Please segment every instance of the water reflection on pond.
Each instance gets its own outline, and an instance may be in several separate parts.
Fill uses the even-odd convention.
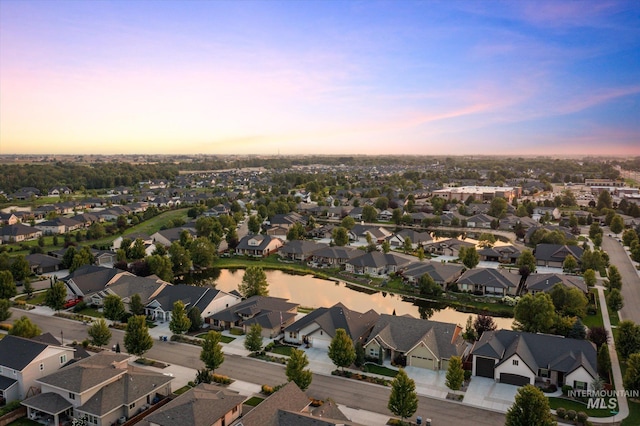
[[[469,314],[457,311],[451,308],[443,308],[442,305],[426,304],[420,307],[398,296],[384,292],[374,292],[368,289],[362,289],[331,281],[315,278],[310,275],[303,276],[287,274],[281,271],[265,271],[269,285],[269,295],[288,299],[303,306],[315,308],[322,307],[329,307],[340,301],[350,309],[362,312],[372,309],[379,313],[393,314],[394,310],[398,316],[408,314],[416,318],[428,316],[433,311],[430,319],[443,322],[456,323],[464,326]],[[244,275],[244,270],[222,270],[208,271],[204,282],[215,283],[217,289],[225,291],[236,290]],[[510,328],[514,319],[494,317],[499,328]]]

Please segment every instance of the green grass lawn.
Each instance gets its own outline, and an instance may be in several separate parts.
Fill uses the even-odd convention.
[[[261,402],[265,400],[263,398],[254,396],[250,398],[244,402],[244,405],[248,405],[254,407],[261,403]]]
[[[587,405],[577,401],[562,398],[554,397],[549,397],[549,403],[551,408],[554,409],[561,407],[565,408],[567,410],[574,410],[578,412],[582,411],[586,413],[591,417],[608,417],[612,416],[609,409],[587,409]]]
[[[173,392],[176,395],[180,395],[186,392],[190,389],[191,389],[191,386],[187,385],[186,385],[182,387]]]
[[[296,348],[294,348],[290,346],[274,346],[271,352],[274,353],[286,356],[291,356],[291,351]]]
[[[104,317],[103,313],[93,308],[88,307],[78,312],[79,314],[93,317],[98,318],[102,318]]]
[[[41,424],[35,421],[31,420],[26,417],[19,419],[9,424],[8,426],[41,426]]]
[[[628,400],[629,410],[630,412],[628,417],[622,421],[621,426],[633,426],[640,425],[640,403],[629,401],[631,400],[627,399]]]
[[[151,235],[160,230],[164,226],[166,226],[175,219],[181,219],[186,222],[189,219],[187,215],[188,208],[180,209],[166,211],[152,218],[130,228],[124,231],[123,236],[125,237],[130,234],[135,233],[144,233],[148,235]]]
[[[46,291],[41,291],[43,292],[34,293],[33,297],[31,299],[27,299],[27,294],[17,297],[16,300],[20,300],[32,305],[37,305],[44,304],[46,295]]]
[[[223,343],[227,344],[235,340],[236,338],[229,336],[225,335],[221,335],[221,343]],[[202,333],[195,336],[195,337],[204,339],[206,337],[207,333]]]
[[[367,363],[369,364],[365,364],[364,369],[365,372],[381,375],[383,375],[389,377],[394,377],[398,374],[397,370],[392,369],[382,366],[375,364]]]
[[[618,312],[614,311],[613,311],[607,306],[608,311],[610,319],[610,322],[612,326],[617,326],[619,323],[620,322]],[[608,291],[605,291],[605,296],[608,295]]]
[[[601,306],[599,304],[596,315],[585,315],[582,319],[584,325],[590,328],[596,326],[603,326],[603,322]],[[597,289],[590,289],[590,292],[594,294],[594,296],[598,301],[598,293]]]

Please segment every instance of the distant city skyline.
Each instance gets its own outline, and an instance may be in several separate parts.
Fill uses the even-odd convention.
[[[370,1],[68,1],[0,0],[0,154],[197,154],[464,155],[600,155],[609,156],[640,155],[640,2],[636,1]]]

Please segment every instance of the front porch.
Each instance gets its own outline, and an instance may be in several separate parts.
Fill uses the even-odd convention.
[[[47,392],[32,396],[21,403],[27,408],[27,416],[29,419],[48,426],[58,426],[71,424],[73,413],[73,405],[57,393]]]

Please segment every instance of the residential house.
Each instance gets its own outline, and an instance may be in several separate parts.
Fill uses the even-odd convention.
[[[296,317],[298,304],[286,301],[288,299],[263,296],[253,296],[230,307],[217,312],[205,318],[205,322],[210,324],[214,327],[222,329],[229,329],[235,327],[240,327],[247,333],[252,324],[259,324],[262,328],[262,335],[266,338],[273,338],[281,334],[283,329],[294,323]]]
[[[449,359],[453,356],[464,357],[470,348],[462,336],[462,327],[455,324],[419,319],[408,316],[400,316],[381,314],[373,328],[364,346],[366,356],[384,361],[392,361],[397,364],[424,368],[434,370],[447,370]]]
[[[447,226],[461,226],[466,219],[466,216],[462,215],[457,211],[451,211],[449,212],[444,212],[440,217],[440,221],[442,225]]]
[[[347,261],[354,259],[365,254],[365,252],[356,248],[336,246],[329,246],[318,250],[313,253],[312,261],[321,266],[340,266],[346,264]]]
[[[383,209],[385,210],[382,210],[378,213],[377,218],[380,221],[391,221],[393,217],[393,211],[388,209]]]
[[[51,256],[43,254],[37,253],[25,255],[25,259],[29,262],[30,268],[35,274],[40,275],[57,271],[60,269],[62,263],[61,259]]]
[[[275,214],[269,219],[269,223],[271,227],[278,227],[283,228],[288,230],[296,224],[300,223],[306,227],[307,219],[303,216],[298,213],[294,212],[283,214]]]
[[[279,248],[283,246],[283,242],[278,238],[272,237],[268,235],[255,234],[253,235],[247,235],[240,240],[236,248],[236,254],[257,257],[265,257],[276,252]]]
[[[223,389],[216,385],[200,383],[150,414],[139,424],[151,426],[224,426],[229,425],[242,415],[243,402],[247,398],[234,392]]]
[[[392,253],[386,253],[386,254],[376,251],[368,252],[363,255],[347,261],[345,264],[345,270],[348,272],[358,274],[367,274],[373,276],[386,276],[392,273],[396,273],[411,262],[410,260]]]
[[[435,241],[426,245],[425,248],[428,252],[439,255],[444,255],[458,257],[461,247],[475,247],[475,244],[460,240],[456,239],[446,239],[444,240]]]
[[[171,284],[157,278],[147,277],[139,277],[127,272],[123,272],[114,276],[102,290],[92,294],[89,300],[92,305],[103,306],[105,296],[112,294],[121,298],[127,311],[129,311],[129,304],[133,295],[138,293],[142,303],[146,305],[158,295],[162,289]]]
[[[36,239],[43,235],[42,231],[40,229],[22,224],[23,223],[17,223],[12,225],[7,225],[0,228],[0,234],[2,238],[2,241],[11,243],[15,242],[19,242]]]
[[[32,187],[24,187],[19,189],[11,195],[11,198],[17,200],[27,200],[41,196],[41,192],[39,189]]]
[[[56,371],[74,358],[74,349],[62,346],[58,343],[47,343],[6,334],[0,341],[0,402],[6,403],[27,398],[40,392],[40,386],[36,380]]]
[[[66,285],[68,298],[77,298],[89,300],[93,294],[102,291],[117,275],[125,273],[117,269],[104,267],[93,265],[83,265],[67,276],[61,279]]]
[[[466,221],[467,227],[476,228],[491,229],[491,225],[493,221],[497,220],[497,219],[486,214],[480,213],[467,218]]]
[[[434,240],[428,232],[419,232],[414,230],[408,229],[404,229],[399,232],[393,234],[386,239],[389,243],[390,247],[394,248],[398,248],[402,249],[404,246],[406,238],[409,238],[411,242],[411,246],[414,250],[427,244],[432,242]]]
[[[559,387],[569,385],[578,390],[586,390],[597,376],[597,352],[594,344],[587,340],[582,340],[553,335],[528,333],[502,329],[494,331],[486,331],[475,344],[472,350],[473,361],[472,372],[474,376],[487,377],[500,382],[519,386],[541,382],[550,383]]]
[[[37,224],[36,223],[35,227],[41,230],[44,235],[51,235],[68,233],[84,227],[84,222],[79,222],[71,218],[63,217],[57,217]]]
[[[481,261],[499,262],[502,263],[514,264],[521,255],[521,250],[516,247],[512,245],[505,245],[507,246],[487,247],[482,249],[478,251],[479,256]]]
[[[357,224],[349,231],[355,236],[355,240],[363,243],[366,242],[371,241],[376,244],[381,244],[386,239],[393,234],[386,228]]]
[[[55,426],[68,423],[74,419],[85,419],[87,425],[107,426],[135,416],[171,393],[171,376],[146,370],[140,370],[127,365],[128,355],[102,352],[71,364],[53,373],[38,379],[42,392],[23,401],[22,404],[27,407],[27,414],[30,419],[37,420]]]
[[[6,213],[0,212],[0,223],[4,224],[5,225],[14,225],[18,223],[19,221],[18,217],[13,213]]]
[[[569,289],[576,288],[585,294],[588,294],[588,287],[582,278],[577,276],[552,273],[534,273],[536,274],[531,274],[527,277],[525,287],[527,292],[533,294],[540,292],[549,292],[557,284],[563,285]]]
[[[197,307],[200,311],[203,320],[215,313],[234,305],[240,301],[241,297],[235,294],[229,293],[209,287],[200,287],[188,285],[173,285],[163,287],[151,300],[145,307],[145,313],[153,319],[163,322],[171,321],[171,312],[176,301],[182,301],[187,311],[192,308]]]
[[[415,261],[407,265],[401,273],[404,280],[413,284],[417,284],[422,276],[427,274],[439,285],[445,290],[450,284],[454,283],[456,279],[460,277],[464,269],[463,265],[452,263],[448,263],[433,261],[429,261],[419,262]]]
[[[310,259],[315,251],[329,246],[328,244],[315,242],[306,240],[293,240],[287,242],[284,246],[279,249],[278,254],[283,259],[297,261],[306,261]]]
[[[561,268],[565,259],[569,255],[573,256],[579,264],[584,251],[581,247],[574,245],[546,244],[537,244],[534,254],[536,261],[536,265],[541,266]]]
[[[291,325],[285,328],[284,333],[284,341],[293,344],[304,344],[318,348],[327,349],[338,328],[343,328],[354,343],[363,342],[369,334],[379,316],[375,311],[370,310],[365,313],[360,313],[349,309],[341,303],[339,303],[329,308],[319,308],[306,315]]]
[[[131,241],[131,247],[138,239],[142,240],[145,246],[153,244],[154,240],[152,237],[147,234],[137,232],[139,233],[133,233],[125,235],[119,236],[113,240],[111,247],[113,251],[117,251],[118,249],[122,248],[122,242],[126,239]]]
[[[195,228],[187,226],[181,226],[158,231],[150,236],[150,240],[155,244],[161,244],[166,247],[170,247],[172,243],[176,241],[180,241],[181,234],[186,231],[193,238],[197,238],[197,232]]]
[[[465,271],[457,281],[457,284],[460,291],[472,292],[476,294],[500,296],[512,295],[516,294],[521,277],[518,273],[514,273],[500,269],[480,268],[476,268]]]
[[[545,217],[546,214],[550,219],[557,220],[561,219],[561,211],[556,207],[552,207],[536,206],[533,210],[532,219],[533,219],[539,222],[541,218]]]
[[[305,412],[310,412],[309,408],[311,401],[300,389],[294,382],[289,382],[281,388],[248,412],[235,422],[231,426],[281,426],[279,415],[282,412],[292,412],[296,413]],[[294,424],[299,425],[300,423],[295,422],[288,425]]]
[[[65,186],[61,186],[59,187],[55,187],[51,188],[48,192],[48,196],[54,197],[62,195],[67,195],[72,193],[71,189]]]

